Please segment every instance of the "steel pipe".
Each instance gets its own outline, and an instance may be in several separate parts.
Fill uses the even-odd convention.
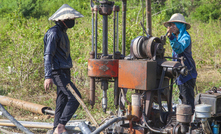
[[[95,59],[97,59],[97,42],[98,38],[97,40],[98,36],[98,12],[99,8],[96,4],[94,8],[95,14]]]
[[[1,105],[1,102],[0,104],[0,109],[5,117],[7,117],[15,126],[16,124],[16,127],[22,131],[27,134],[35,134],[33,133],[26,128],[22,125],[10,115],[6,109]]]
[[[94,10],[92,6],[91,11],[92,9],[92,51],[94,51]]]
[[[33,112],[34,113],[41,114],[45,114],[47,113],[46,110],[50,110],[49,113],[53,112],[51,108],[49,107],[48,107],[41,105],[33,103],[28,102],[26,101],[15,99],[8,97],[4,96],[0,96],[0,103],[5,106],[10,106],[15,107],[21,109],[22,109]]]
[[[119,102],[119,93],[120,91],[118,87],[118,78],[114,78],[114,103],[116,110],[118,108]]]
[[[123,15],[122,16],[122,22],[123,24],[122,29],[123,27],[122,32],[122,53],[125,58],[125,53],[126,49],[125,51],[126,47],[126,8],[127,0],[122,0],[123,4],[122,11]]]
[[[78,125],[78,126],[83,134],[91,134],[91,131],[88,126],[85,122],[80,122]]]
[[[107,15],[103,15],[103,45],[102,43],[103,47],[102,56],[108,56],[108,16]]]
[[[151,15],[151,0],[146,0],[146,19],[147,25],[146,25],[149,35],[152,35],[152,30],[151,26],[152,28]]]
[[[116,35],[115,31],[116,27],[115,29],[116,25],[115,27],[116,17],[116,6],[113,6],[114,15],[113,16],[113,59],[115,59],[115,43],[116,43],[115,39],[116,41],[115,37]]]
[[[117,26],[116,30],[117,36],[117,51],[119,51],[119,31],[118,33],[119,23],[118,25],[119,21],[119,11],[117,11]]]
[[[95,103],[95,78],[94,77],[90,77],[90,104],[93,110],[93,107]],[[93,50],[90,54],[90,59],[94,59],[94,54],[95,54]]]
[[[103,91],[102,105],[103,111],[105,113],[106,113],[107,105],[108,98],[107,97],[108,84],[108,80],[107,79],[103,79],[102,81],[101,79],[101,87]]]

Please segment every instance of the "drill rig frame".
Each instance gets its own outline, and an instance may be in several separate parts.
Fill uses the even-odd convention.
[[[92,0],[91,0],[92,20],[92,50],[90,53],[90,58],[88,61],[88,75],[90,78],[90,103],[93,109],[95,102],[95,81],[101,82],[101,89],[103,90],[102,107],[104,112],[106,112],[107,106],[107,99],[108,82],[114,82],[114,106],[119,109],[118,112],[121,112],[117,117],[110,121],[111,123],[101,128],[105,129],[109,125],[113,124],[116,122],[120,121],[121,123],[117,125],[117,128],[126,128],[129,132],[138,134],[143,133],[157,133],[180,134],[191,132],[195,133],[203,131],[211,132],[205,128],[208,128],[207,117],[204,117],[204,128],[198,126],[200,121],[194,124],[194,125],[190,130],[189,128],[192,121],[192,110],[190,105],[179,105],[175,112],[172,107],[173,89],[176,78],[180,75],[187,75],[188,71],[184,63],[185,58],[183,57],[179,58],[178,61],[167,60],[173,58],[164,56],[165,51],[164,47],[166,40],[166,36],[156,37],[147,34],[147,36],[139,36],[132,40],[130,46],[130,54],[126,56],[126,8],[127,0],[122,0],[122,52],[119,52],[118,47],[118,20],[119,6],[115,6],[113,2],[106,0],[100,1],[96,1],[99,5],[95,5]],[[102,54],[97,54],[97,31],[98,13],[103,16],[103,33]],[[113,11],[114,30],[113,41],[113,54],[108,54],[108,16],[112,14]],[[131,97],[131,102],[126,99],[126,94],[127,90],[134,90],[135,92]],[[123,133],[122,129],[116,131],[112,128],[109,128],[109,133]],[[167,105],[167,109],[162,105],[164,101]],[[99,130],[95,130],[93,133],[102,132],[98,127]],[[122,104],[122,99],[127,102],[127,108],[124,102]],[[154,108],[154,104],[158,104],[158,108]],[[116,33],[117,35],[117,47],[116,44]],[[115,26],[116,22],[117,17],[117,26]],[[95,38],[94,35],[94,27],[95,29]],[[94,18],[94,13],[95,15],[95,21]],[[94,44],[94,39],[95,41],[95,47]],[[203,106],[198,109],[201,109]]]

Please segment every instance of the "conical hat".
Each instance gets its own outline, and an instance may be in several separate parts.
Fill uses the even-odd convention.
[[[165,22],[164,25],[166,28],[171,25],[168,23],[174,22],[178,22],[186,24],[186,30],[190,29],[191,25],[185,21],[185,19],[183,15],[179,13],[176,13],[172,15],[169,21]]]
[[[68,5],[67,4],[63,4],[49,19],[49,20],[56,21],[70,19],[79,18],[84,17],[84,16],[74,9]]]

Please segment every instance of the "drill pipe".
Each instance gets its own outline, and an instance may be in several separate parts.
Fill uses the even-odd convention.
[[[41,105],[29,102],[28,102],[21,100],[16,99],[4,96],[0,96],[0,103],[5,106],[10,106],[15,107],[21,109],[27,110],[33,112],[33,113],[44,114],[51,113],[49,114],[55,113],[50,109],[52,108]],[[48,111],[50,112],[47,112]]]
[[[94,77],[90,77],[90,104],[93,110],[93,107],[95,103],[95,78]],[[90,59],[94,59],[94,54],[95,54],[93,50],[90,54]]]

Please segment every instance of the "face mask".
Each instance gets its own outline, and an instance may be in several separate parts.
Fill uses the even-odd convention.
[[[74,27],[75,23],[75,20],[65,20],[63,21],[67,28],[71,28]]]

